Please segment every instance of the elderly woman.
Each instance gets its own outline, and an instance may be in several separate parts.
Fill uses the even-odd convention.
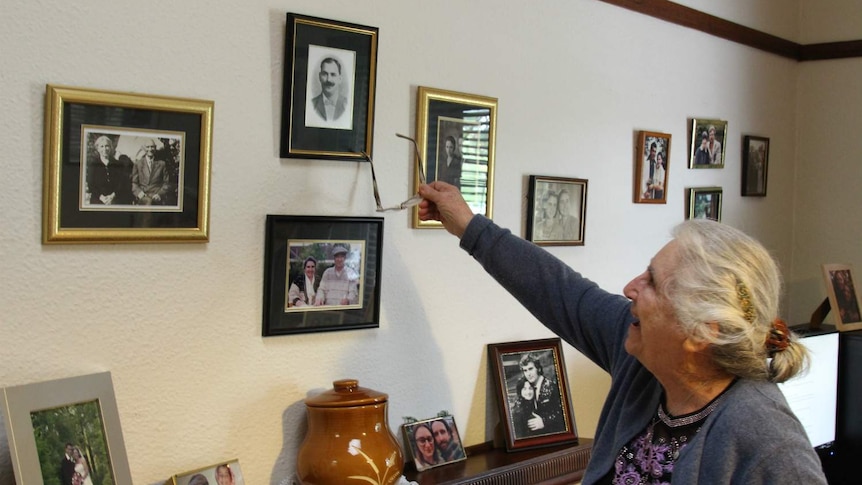
[[[781,279],[776,265],[763,246],[734,228],[711,221],[688,221],[675,228],[675,238],[657,253],[645,271],[625,286],[625,298],[602,290],[544,250],[511,234],[480,214],[474,216],[454,187],[437,182],[419,187],[421,220],[438,220],[485,269],[544,324],[610,374],[613,381],[597,428],[590,462],[582,484],[720,483],[724,484],[781,483],[826,484],[821,465],[799,421],[791,411],[776,384],[791,377],[804,367],[807,352],[777,317]]]

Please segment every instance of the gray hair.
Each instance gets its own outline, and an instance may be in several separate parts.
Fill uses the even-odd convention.
[[[783,382],[805,369],[808,359],[807,350],[791,332],[786,336],[789,340],[785,349],[774,353],[767,348],[766,341],[773,331],[773,323],[777,319],[782,281],[777,265],[766,249],[758,242],[742,232],[727,225],[708,220],[689,220],[675,227],[673,232],[678,248],[677,268],[666,281],[662,293],[667,296],[685,333],[710,344],[714,363],[731,374],[742,378]]]

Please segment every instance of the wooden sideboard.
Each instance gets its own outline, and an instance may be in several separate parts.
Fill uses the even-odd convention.
[[[468,458],[462,461],[430,469],[423,472],[417,472],[411,462],[406,466],[404,472],[405,478],[423,485],[515,485],[530,484],[553,485],[567,485],[579,482],[590,458],[593,439],[580,438],[577,444],[569,444],[523,451],[507,452],[503,449],[495,448],[488,442],[466,448]]]

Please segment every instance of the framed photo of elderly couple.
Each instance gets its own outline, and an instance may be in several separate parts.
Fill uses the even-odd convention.
[[[7,387],[1,390],[0,409],[5,417],[5,428],[16,482],[21,484],[40,483],[59,483],[63,485],[86,482],[87,477],[93,484],[118,483],[132,483],[110,372],[93,374]]]
[[[280,154],[281,158],[306,158],[363,161],[363,152],[372,155],[378,28],[296,14],[287,13],[284,63]]]
[[[667,199],[668,163],[670,159],[671,134],[646,131],[639,131],[637,138],[637,145],[635,159],[635,168],[634,203],[666,204]]]
[[[383,219],[370,217],[343,217],[268,215],[266,220],[263,336],[379,327],[380,279],[382,255]]]
[[[406,456],[411,458],[418,472],[438,466],[465,460],[466,454],[453,415],[444,415],[433,418],[419,421],[406,422],[402,427],[402,434],[404,446],[406,450]]]
[[[47,85],[46,97],[43,191],[43,244],[74,243],[205,242],[209,239],[209,202],[213,101]]]
[[[420,183],[419,172],[425,173],[426,182],[442,181],[456,186],[474,213],[492,217],[493,185],[495,165],[495,151],[497,98],[488,97],[420,86],[417,91],[417,117],[416,140],[421,157],[420,164],[422,170],[417,170],[414,180],[415,193]],[[417,206],[413,211],[413,228],[443,228],[442,224],[436,221],[420,221]]]
[[[531,175],[529,179],[527,221],[526,227],[527,239],[541,246],[583,246],[585,238],[585,223],[588,181],[584,179]]]
[[[577,441],[578,437],[568,389],[568,385],[560,338],[489,344],[488,353],[497,395],[497,401],[505,436],[507,450],[511,451]]]

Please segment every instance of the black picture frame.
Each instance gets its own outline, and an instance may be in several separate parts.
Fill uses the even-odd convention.
[[[560,338],[534,340],[488,344],[488,354],[497,396],[497,402],[508,451],[527,449],[579,441],[571,402]],[[544,429],[532,429],[527,422],[536,415],[540,416]],[[525,390],[528,383],[545,391]],[[530,371],[537,375],[535,381],[530,382]]]
[[[46,89],[45,144],[43,184],[43,244],[82,243],[199,242],[209,242],[209,201],[212,136],[213,101],[50,85]],[[146,152],[143,147],[152,144],[155,155],[145,175],[139,163]],[[102,163],[98,147],[103,141],[111,147],[110,162]]]
[[[743,152],[741,196],[756,196],[765,197],[767,193],[767,182],[769,147],[770,138],[750,135],[746,135],[743,139]]]
[[[281,158],[305,158],[360,161],[364,159],[362,153],[373,154],[373,129],[375,102],[378,28],[296,14],[287,13],[284,69],[280,153]],[[321,73],[337,71],[338,91],[333,111],[327,119],[321,89]]]
[[[263,318],[263,336],[379,327],[381,269],[383,234],[383,217],[350,217],[267,215],[266,222]],[[322,284],[326,270],[334,265],[339,248],[344,248],[347,284],[337,287]],[[306,291],[302,270],[310,257],[315,259],[313,291]],[[331,291],[322,289],[321,285],[330,286]]]
[[[416,140],[421,157],[421,170],[428,183],[439,180],[457,186],[468,205],[475,214],[482,214],[489,218],[493,217],[493,196],[495,164],[495,153],[498,98],[420,86],[417,90],[416,125]],[[419,219],[418,207],[413,207],[413,228],[432,229],[444,228],[439,221],[424,221]],[[414,191],[422,184],[417,171],[414,180]],[[452,148],[452,161],[448,161],[447,144]]]
[[[405,450],[405,456],[412,460],[418,472],[439,466],[466,460],[466,453],[453,416],[446,415],[423,420],[406,423],[401,427],[403,442]],[[452,458],[441,455],[436,444],[436,432],[448,432],[450,444],[454,448]],[[417,433],[423,433],[418,435],[420,440],[430,437],[433,451],[430,459],[424,458],[421,447],[429,443],[417,443]],[[425,431],[418,430],[425,427]]]
[[[585,223],[587,200],[588,179],[531,175],[529,179],[526,239],[540,246],[583,246],[585,242]],[[575,207],[567,213],[561,213],[560,207],[572,208],[573,204]],[[555,214],[548,215],[549,206],[553,206],[552,210]]]

